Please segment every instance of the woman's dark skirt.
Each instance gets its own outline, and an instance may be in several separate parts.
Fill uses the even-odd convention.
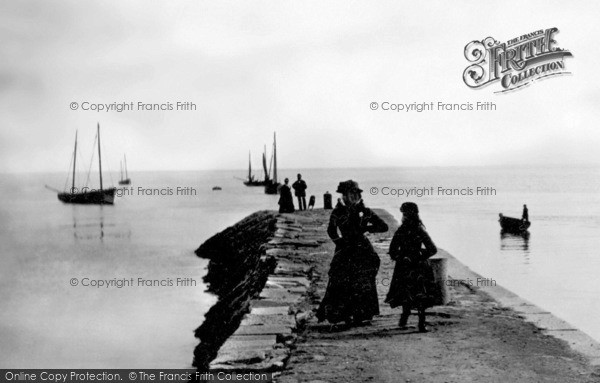
[[[331,323],[335,323],[352,320],[358,322],[372,319],[372,317],[379,314],[378,296],[376,286],[376,278],[380,261],[378,255],[371,249],[359,249],[357,254],[350,254],[351,250],[346,249],[337,252],[332,261],[329,273],[329,282],[323,299],[317,312],[317,317],[319,321],[327,320]]]

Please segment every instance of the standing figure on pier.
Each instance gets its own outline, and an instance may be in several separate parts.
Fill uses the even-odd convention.
[[[300,211],[305,210],[307,209],[306,202],[306,193],[307,185],[305,181],[302,178],[301,174],[297,174],[297,179],[298,180],[293,183],[292,187],[295,191],[295,194],[298,200],[298,210]]]
[[[284,185],[281,186],[279,191],[280,197],[279,202],[279,213],[293,213],[295,210],[293,202],[293,199],[289,185],[289,179],[285,177]]]
[[[412,308],[416,308],[418,312],[418,328],[420,332],[427,332],[425,324],[425,309],[431,307],[435,301],[435,286],[433,270],[428,261],[430,257],[437,253],[437,249],[427,232],[419,216],[418,206],[411,202],[404,202],[399,210],[403,213],[402,223],[394,235],[390,244],[389,253],[390,257],[396,262],[390,288],[385,301],[393,308],[402,306],[403,310],[399,323],[400,328],[405,328]]]
[[[376,277],[380,263],[379,257],[364,234],[368,232],[373,233],[388,231],[388,225],[370,209],[365,206],[361,197],[361,190],[355,181],[349,180],[340,183],[337,190],[343,197],[332,211],[327,231],[336,246],[334,255],[330,267],[328,285],[323,299],[317,312],[318,321],[328,320],[331,324],[344,321],[348,324],[360,324],[379,314],[378,298],[376,286]]]

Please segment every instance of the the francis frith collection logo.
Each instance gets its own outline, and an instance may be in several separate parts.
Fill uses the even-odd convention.
[[[520,89],[536,80],[549,77],[570,74],[566,69],[564,58],[573,56],[569,51],[558,47],[553,37],[558,31],[557,27],[544,30],[538,30],[512,39],[502,44],[491,37],[486,38],[480,41],[472,41],[465,46],[464,55],[471,64],[464,70],[463,77],[465,84],[472,88],[480,88],[496,82],[500,83],[502,89],[494,93],[500,93]]]

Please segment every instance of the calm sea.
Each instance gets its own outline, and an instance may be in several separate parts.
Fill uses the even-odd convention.
[[[234,176],[244,177],[242,170],[213,172],[131,172],[132,187],[111,206],[78,206],[59,203],[54,192],[44,188],[45,184],[62,189],[66,174],[3,175],[0,187],[5,202],[0,208],[0,339],[0,368],[48,367],[78,368],[189,367],[196,340],[192,333],[215,300],[201,284],[207,262],[196,257],[193,252],[203,240],[258,209],[277,209],[277,197],[265,195],[261,188],[247,188]],[[350,178],[360,182],[366,206],[385,208],[400,219],[399,206],[408,199],[419,204],[421,217],[435,242],[479,273],[575,325],[600,341],[600,285],[597,281],[600,241],[600,167],[571,167],[491,168],[425,168],[301,170],[310,194],[317,195],[317,207],[321,207],[324,191],[334,194],[338,182]],[[523,203],[528,205],[531,223],[530,236],[501,236],[497,213],[520,218]],[[383,195],[394,189],[425,189],[435,192],[425,196]],[[473,195],[439,195],[439,188],[473,190]],[[493,188],[496,194],[476,195],[477,187]],[[282,170],[279,174],[294,181],[297,170]],[[105,176],[107,185],[119,178],[115,174]],[[101,283],[111,283],[110,287],[82,286]],[[211,189],[216,185],[223,187],[219,192]],[[149,196],[147,189],[157,189]]]

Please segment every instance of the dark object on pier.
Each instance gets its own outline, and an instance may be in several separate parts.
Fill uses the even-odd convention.
[[[324,205],[324,209],[332,209],[332,195],[327,191],[323,196]]]
[[[214,191],[219,191],[223,189],[219,186],[215,186],[211,189]]]
[[[314,195],[311,195],[309,201],[308,209],[311,210],[314,208],[315,203],[316,199]]]
[[[518,233],[526,231],[530,227],[531,223],[530,221],[521,219],[503,216],[501,212],[499,215],[499,221],[502,228],[505,232],[514,233]]]

